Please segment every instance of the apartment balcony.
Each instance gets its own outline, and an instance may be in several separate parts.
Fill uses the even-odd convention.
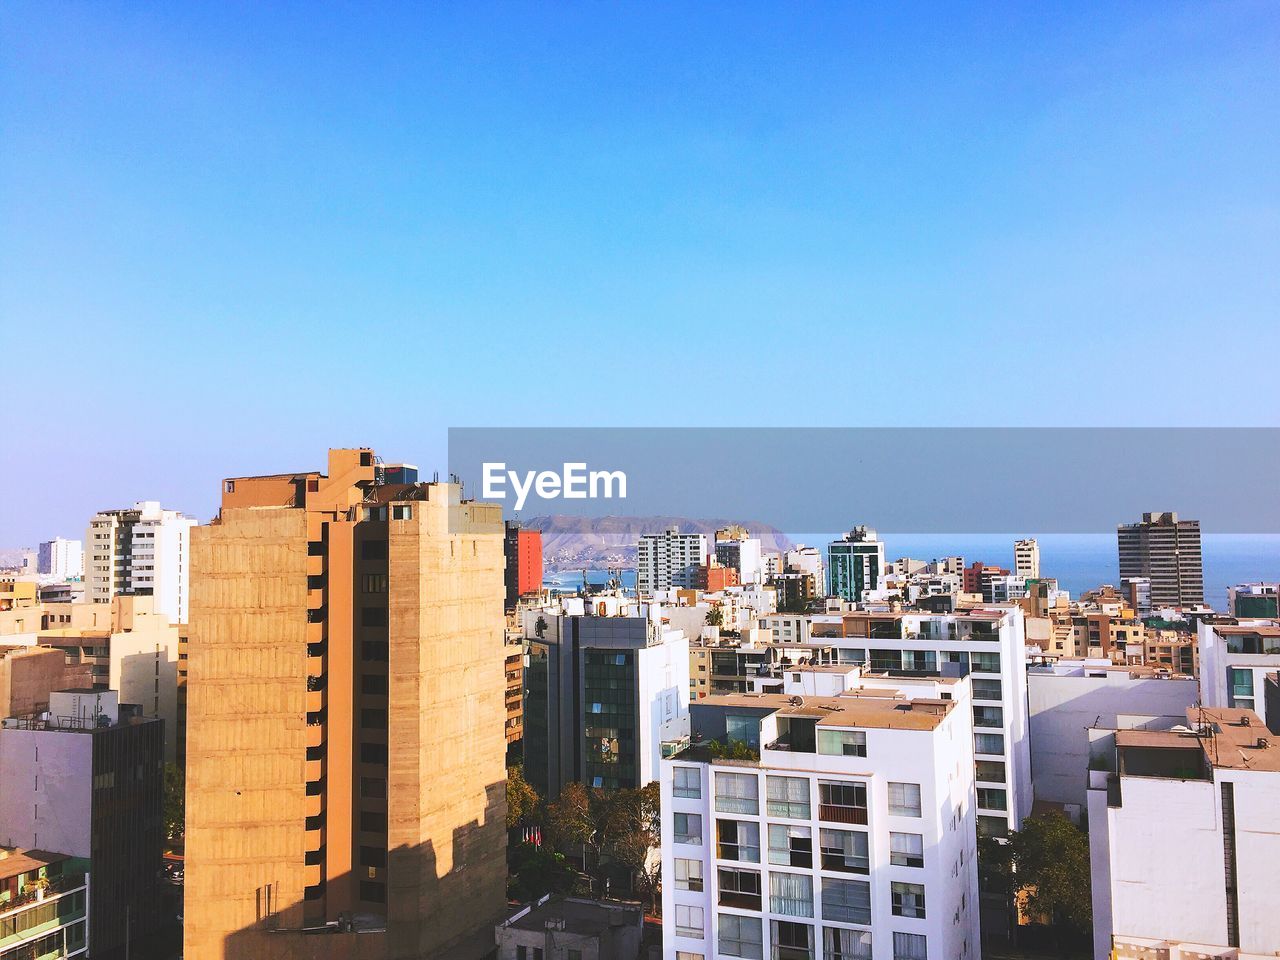
[[[325,592],[323,588],[311,588],[307,590],[307,607],[311,610],[318,610],[323,608],[325,604]]]
[[[324,810],[324,802],[323,793],[312,795],[305,796],[304,815],[309,818],[321,816]],[[308,881],[309,884],[314,881]]]
[[[306,572],[308,576],[322,576],[325,571],[325,557],[322,555],[308,555],[306,567]]]
[[[325,660],[323,655],[318,653],[312,656],[309,648],[306,665],[307,677],[320,676],[325,673]]]
[[[305,763],[305,780],[309,782],[320,781],[324,775],[324,761],[319,759],[315,760],[308,759]]]
[[[306,697],[306,708],[309,716],[323,713],[326,695],[323,689],[314,690],[308,689]]]
[[[866,825],[868,821],[868,812],[866,807],[855,807],[831,804],[819,804],[819,819],[823,821],[861,825]]]
[[[306,744],[308,750],[315,748],[322,748],[325,743],[325,727],[319,724],[313,725],[308,724]]]
[[[319,885],[323,881],[324,868],[322,863],[306,863],[304,866],[304,886],[311,887]]]

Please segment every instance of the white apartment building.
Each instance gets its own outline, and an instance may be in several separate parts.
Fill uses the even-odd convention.
[[[966,679],[937,678],[875,688],[868,686],[834,697],[795,697],[783,694],[737,694],[705,698],[691,705],[691,723],[698,740],[662,762],[664,960],[712,960],[725,957],[788,960],[959,960],[980,956],[971,716]],[[712,743],[747,741],[760,759],[719,759]]]
[[[1280,722],[1280,716],[1268,717],[1265,693],[1265,677],[1280,670],[1280,621],[1272,619],[1256,619],[1222,623],[1203,620],[1198,624],[1198,639],[1200,654],[1200,680],[1202,703],[1208,707],[1234,707],[1255,711],[1265,724]]]
[[[825,585],[825,570],[822,549],[802,544],[797,544],[792,548],[785,552],[783,572],[791,572],[809,574],[813,576],[816,584],[822,589]]]
[[[714,550],[718,564],[737,569],[740,584],[746,586],[759,586],[765,582],[765,573],[760,539],[749,536],[745,528],[734,526],[716,531]]]
[[[1035,774],[1035,799],[1063,805],[1065,813],[1078,823],[1086,807],[1090,764],[1095,746],[1119,729],[1168,729],[1184,721],[1187,709],[1199,701],[1199,687],[1195,678],[1162,676],[1154,668],[1117,666],[1104,659],[1062,659],[1053,663],[1034,666],[1028,669],[1028,696],[1031,764]]]
[[[1162,732],[1131,730],[1116,732],[1110,770],[1091,770],[1088,795],[1095,960],[1109,960],[1113,946],[1122,957],[1230,957],[1273,956],[1280,943],[1280,911],[1275,910],[1276,866],[1280,856],[1280,748],[1252,711],[1227,708],[1192,708],[1181,729]],[[1148,953],[1134,949],[1134,941],[1151,943]],[[1184,945],[1162,954],[1160,944]]]
[[[810,652],[831,653],[838,663],[865,664],[870,671],[898,676],[972,676],[975,767],[978,793],[978,827],[982,832],[999,836],[1018,828],[1033,806],[1028,716],[1024,611],[1016,607],[988,607],[953,613],[855,611],[809,616],[808,636],[800,638]],[[774,639],[783,642],[790,638],[785,625],[775,617],[760,621],[762,626],[772,626]]]
[[[102,511],[91,519],[86,539],[86,599],[103,604],[120,594],[149,595],[156,599],[156,611],[175,623],[187,623],[189,588],[189,535],[198,520],[175,511],[163,509],[157,501],[142,501],[127,509]]]
[[[84,571],[82,541],[59,538],[39,544],[37,566],[37,574],[57,580],[67,580],[81,577]]]
[[[697,586],[699,570],[707,561],[708,553],[706,536],[702,534],[680,532],[678,527],[673,526],[663,533],[642,535],[637,546],[637,589],[640,596],[649,596],[657,591],[673,587],[692,588]]]
[[[1040,575],[1040,551],[1036,539],[1021,539],[1014,542],[1014,550],[1015,563],[1014,570],[1015,575],[1031,579],[1038,579]]]

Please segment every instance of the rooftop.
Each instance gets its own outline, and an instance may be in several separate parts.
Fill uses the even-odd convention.
[[[642,922],[642,908],[639,904],[623,902],[604,902],[575,898],[550,899],[530,908],[525,913],[517,915],[503,924],[517,929],[544,932],[549,923],[563,922],[563,929],[567,932],[580,935],[598,935],[619,924],[639,926]]]
[[[67,855],[35,849],[24,849],[0,846],[0,881],[69,859]]]
[[[1126,730],[1116,732],[1117,748],[1155,748],[1169,750],[1201,750],[1210,766],[1222,769],[1280,772],[1280,742],[1276,742],[1262,721],[1253,711],[1236,708],[1210,708],[1192,707],[1187,709],[1187,730],[1154,731]]]
[[[804,697],[773,693],[739,693],[712,695],[697,701],[696,706],[748,707],[768,711],[784,717],[815,717],[819,726],[872,728],[877,729],[906,729],[930,731],[938,727],[955,705],[955,701],[927,698],[905,699],[888,690],[860,688],[836,696]]]

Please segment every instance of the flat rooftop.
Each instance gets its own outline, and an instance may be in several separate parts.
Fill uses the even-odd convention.
[[[819,726],[872,728],[877,729],[905,729],[929,731],[937,728],[955,705],[955,701],[929,698],[904,699],[892,691],[863,688],[849,691],[838,696],[796,696],[774,693],[734,693],[709,696],[696,701],[696,705],[753,708],[769,711],[783,717],[814,718]]]
[[[0,847],[0,881],[69,859],[67,855],[35,849],[27,849]]]
[[[564,931],[580,935],[599,935],[614,925],[611,921],[621,915],[627,923],[638,927],[642,921],[642,908],[639,904],[623,903],[606,903],[576,898],[551,899],[546,903],[535,907],[523,916],[505,925],[517,929],[545,933],[548,921],[564,921]]]
[[[1275,738],[1254,711],[1236,708],[1208,708],[1192,707],[1187,709],[1187,726],[1194,732],[1127,730],[1116,732],[1116,747],[1202,751],[1211,766],[1222,769],[1280,772],[1280,738]]]

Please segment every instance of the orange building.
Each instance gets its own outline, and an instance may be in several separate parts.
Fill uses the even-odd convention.
[[[330,450],[328,475],[312,472],[225,480],[219,517],[193,531],[191,616],[185,650],[187,805],[184,955],[190,960],[250,957],[385,960],[479,956],[492,944],[493,923],[504,912],[506,863],[502,525],[499,506],[462,501],[454,484],[388,483],[370,449]]]
[[[542,590],[543,574],[542,531],[523,529],[517,521],[507,521],[505,529],[504,550],[506,565],[505,582],[507,611],[514,610],[520,597],[538,593]]]

